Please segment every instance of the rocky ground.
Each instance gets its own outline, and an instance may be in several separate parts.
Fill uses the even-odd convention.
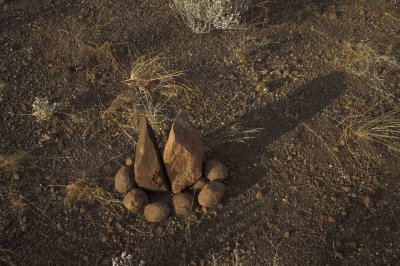
[[[20,1],[0,0],[0,262],[6,265],[82,265],[178,265],[397,265],[400,260],[399,224],[400,202],[399,166],[400,4],[398,0],[287,0],[253,1],[235,30],[214,30],[208,33],[194,33],[170,6],[170,1],[95,0],[81,1],[57,0]],[[189,119],[202,134],[206,159],[217,159],[225,163],[230,174],[223,182],[227,188],[221,203],[209,209],[196,205],[188,216],[173,215],[157,223],[147,223],[143,213],[135,214],[124,207],[122,194],[115,192],[114,177],[121,166],[133,164],[138,140],[138,116],[145,114],[154,130],[155,136],[163,155],[173,119],[179,110],[185,110]],[[149,202],[159,201],[159,195],[149,195]]]

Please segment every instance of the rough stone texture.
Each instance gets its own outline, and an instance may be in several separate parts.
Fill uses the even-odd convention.
[[[165,219],[169,216],[171,212],[171,208],[167,203],[163,202],[155,202],[147,205],[144,209],[144,216],[147,221],[155,223],[160,222]]]
[[[218,181],[212,181],[208,183],[207,183],[200,192],[198,196],[198,201],[201,206],[206,207],[213,207],[219,204],[221,201],[225,193],[226,188],[224,184]]]
[[[175,194],[172,199],[171,204],[173,213],[177,214],[178,215],[189,215],[194,205],[194,197],[189,193],[181,193],[179,194]]]
[[[147,195],[142,189],[136,188],[127,193],[123,199],[123,203],[127,210],[134,213],[139,213],[149,202]]]
[[[195,183],[202,176],[202,163],[204,151],[202,140],[201,132],[192,125],[187,116],[183,111],[180,111],[175,118],[164,151],[164,161],[167,172],[172,188],[173,193],[179,193],[184,189]]]
[[[211,181],[221,180],[225,180],[227,178],[228,174],[228,169],[221,161],[214,159],[210,159],[205,163],[204,168],[204,173],[205,177]]]
[[[136,186],[134,179],[133,173],[133,169],[130,167],[122,166],[117,172],[114,178],[115,184],[115,191],[121,193],[125,193],[132,189],[132,188]]]
[[[201,177],[192,187],[192,188],[196,194],[197,193],[201,191],[201,189],[210,181],[207,178],[203,177]]]
[[[136,148],[134,170],[135,176],[135,180],[139,187],[152,191],[159,192],[168,191],[169,186],[164,170],[161,156],[153,131],[146,118],[144,116],[140,118],[139,127],[139,137]]]

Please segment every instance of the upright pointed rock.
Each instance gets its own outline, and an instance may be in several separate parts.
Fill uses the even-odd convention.
[[[201,132],[193,126],[184,112],[180,111],[175,118],[171,129],[167,143],[164,150],[164,162],[166,169],[172,188],[173,193],[178,193],[195,183],[202,176],[202,165],[204,150],[202,140]]]
[[[144,115],[142,116],[139,122],[139,137],[136,148],[134,170],[135,176],[135,180],[139,187],[146,189],[151,191],[158,192],[168,191],[169,186],[168,183],[163,166],[161,155],[152,129]]]

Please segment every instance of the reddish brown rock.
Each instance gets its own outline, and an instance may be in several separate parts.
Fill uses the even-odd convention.
[[[129,211],[135,213],[139,213],[149,202],[147,195],[142,189],[136,188],[127,193],[124,198],[123,200],[123,204],[126,208]]]
[[[162,160],[153,131],[146,118],[144,116],[140,118],[139,127],[139,137],[136,148],[134,170],[135,176],[135,180],[139,187],[152,191],[159,192],[167,191],[169,187],[168,183],[163,167]]]
[[[160,222],[165,219],[169,216],[171,212],[171,208],[170,207],[167,203],[163,202],[155,202],[149,204],[145,206],[144,211],[144,216],[147,221],[155,223]]]
[[[228,175],[228,169],[221,161],[214,159],[210,159],[205,163],[204,168],[204,173],[205,177],[211,181],[222,180],[226,179]]]
[[[190,214],[194,204],[194,197],[189,193],[182,193],[178,194],[175,194],[172,199],[171,204],[173,213],[177,214],[178,215],[186,215]]]
[[[225,191],[226,188],[224,184],[218,181],[212,181],[208,183],[207,183],[200,192],[198,196],[198,201],[201,206],[206,207],[213,207],[217,205],[221,202],[224,195]]]
[[[164,161],[167,172],[172,188],[173,193],[178,193],[195,183],[202,176],[202,163],[204,151],[202,140],[201,132],[195,128],[189,120],[186,114],[181,110],[177,115],[174,120],[164,152]]]
[[[207,178],[203,177],[201,177],[192,187],[193,191],[196,193],[200,192],[201,190],[209,181]]]
[[[115,183],[115,191],[121,193],[125,193],[132,189],[136,185],[134,181],[133,173],[133,169],[130,167],[122,166],[118,171],[116,174],[114,179]]]

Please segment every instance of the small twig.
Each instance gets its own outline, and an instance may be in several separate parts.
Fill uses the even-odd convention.
[[[333,242],[333,248],[335,259],[340,258],[338,259],[343,259],[343,255],[341,253],[337,252],[335,247],[335,243],[333,240],[332,244]]]

